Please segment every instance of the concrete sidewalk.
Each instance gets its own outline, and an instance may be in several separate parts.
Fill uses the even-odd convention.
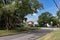
[[[41,29],[45,29],[52,30],[59,30],[60,28],[51,28],[41,27]]]

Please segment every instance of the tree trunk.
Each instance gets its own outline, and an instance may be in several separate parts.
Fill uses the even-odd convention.
[[[8,29],[9,25],[9,17],[7,15],[6,20],[6,30],[9,30],[9,27]]]

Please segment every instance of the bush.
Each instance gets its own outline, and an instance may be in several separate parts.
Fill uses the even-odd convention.
[[[33,30],[37,30],[39,28],[37,27],[31,27],[33,26],[29,27],[24,27],[24,25],[17,25],[17,26],[16,30],[21,32],[22,31],[26,31]]]
[[[21,31],[19,32],[24,31],[35,30],[37,30],[41,28],[39,27],[19,27],[18,26],[17,31]]]
[[[29,30],[38,30],[40,28],[36,27],[29,27]]]
[[[17,27],[17,31],[28,31],[29,29],[25,27]]]

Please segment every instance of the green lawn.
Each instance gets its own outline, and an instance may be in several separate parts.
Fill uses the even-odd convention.
[[[31,27],[27,28],[22,28],[18,31],[14,30],[7,30],[9,31],[5,30],[0,30],[0,36],[4,36],[16,34],[26,31],[33,30],[37,30],[41,28],[39,27]]]
[[[4,30],[0,30],[0,36],[4,36],[14,34],[18,33],[17,32],[13,30],[8,30],[10,31]]]
[[[58,31],[55,31],[46,35],[41,38],[37,39],[38,40],[60,40],[60,30],[56,30]]]

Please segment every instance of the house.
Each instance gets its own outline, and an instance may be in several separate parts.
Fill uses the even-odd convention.
[[[26,23],[26,27],[31,26],[33,26],[34,22],[33,21],[29,21],[27,22]]]
[[[33,26],[38,26],[38,22],[34,22]]]

